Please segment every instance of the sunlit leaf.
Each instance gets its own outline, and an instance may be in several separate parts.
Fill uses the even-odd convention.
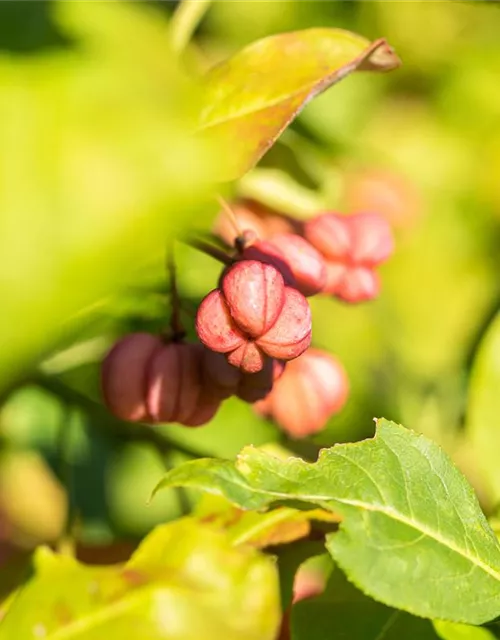
[[[87,567],[67,556],[58,556],[43,548],[38,551],[35,576],[13,601],[0,627],[0,639],[36,640],[42,637],[46,640],[78,639],[97,640],[107,637],[126,640],[159,639],[185,640],[214,639],[274,640],[279,617],[279,593],[276,571],[272,561],[252,549],[234,548],[224,535],[193,520],[186,519],[154,529],[126,564],[107,567]]]
[[[356,70],[387,71],[399,66],[399,60],[384,40],[371,43],[361,36],[337,29],[315,28],[275,35],[253,43],[228,60],[213,68],[206,78],[206,100],[201,119],[201,131],[231,141],[230,166],[224,167],[227,180],[240,177],[258,161],[288,125],[311,99]]]
[[[244,449],[234,464],[228,461],[198,460],[185,464],[167,474],[156,490],[177,485],[196,487],[225,497],[245,509],[261,509],[274,503],[290,500],[312,503],[340,513],[343,518],[339,531],[327,537],[327,548],[351,580],[367,594],[384,603],[420,616],[479,624],[500,615],[500,546],[480,508],[473,490],[445,453],[431,441],[385,420],[378,420],[375,438],[354,444],[337,445],[322,451],[317,463],[308,463],[296,457],[283,461],[251,447]]]
[[[266,512],[245,511],[234,506],[228,501],[217,496],[205,496],[198,505],[193,515],[203,522],[209,522],[223,529],[234,544],[248,544],[258,548],[263,548],[288,543],[305,537],[310,533],[312,521],[334,524],[339,523],[339,516],[329,511],[318,509],[313,509],[305,511],[287,507],[282,507]]]

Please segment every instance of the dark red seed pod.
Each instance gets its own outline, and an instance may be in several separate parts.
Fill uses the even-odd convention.
[[[126,421],[145,421],[149,418],[146,400],[147,378],[147,369],[148,363],[152,356],[164,346],[159,337],[145,333],[133,333],[122,338],[112,348],[103,361],[101,373],[101,384],[104,401],[111,412],[119,418]]]
[[[315,295],[324,289],[326,278],[326,271],[325,262],[320,252],[315,249],[309,242],[300,236],[295,234],[281,234],[271,237],[268,243],[278,249],[291,270],[295,283],[296,288],[306,297]]]
[[[201,368],[202,356],[202,349],[200,345],[183,343],[170,343],[155,353],[148,365],[148,392],[147,401],[149,414],[154,422],[162,423],[177,422],[181,423],[189,418],[197,404],[202,390],[202,372]]]
[[[316,433],[325,427],[329,418],[343,407],[347,399],[348,391],[348,381],[344,368],[334,357],[327,353],[316,349],[309,349],[302,356],[288,363],[285,372],[275,383],[271,392],[263,401],[256,403],[255,407],[258,413],[272,418],[283,431],[293,438],[300,438]]]
[[[282,310],[285,299],[285,284],[282,276],[276,268],[271,265],[255,260],[241,260],[225,270],[220,286],[230,314],[239,329],[254,338],[261,336],[269,330],[276,322]]]

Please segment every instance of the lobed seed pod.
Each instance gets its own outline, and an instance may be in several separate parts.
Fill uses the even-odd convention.
[[[320,252],[315,249],[308,241],[298,235],[289,233],[287,234],[279,234],[271,237],[269,244],[278,249],[290,269],[296,284],[296,288],[306,297],[312,296],[320,292],[325,285],[326,279],[326,271],[325,262]]]
[[[312,332],[312,323],[311,310],[307,301],[301,293],[292,287],[285,287],[285,301],[280,315],[275,323],[266,333],[256,340],[256,344],[268,355],[279,360],[290,360],[296,358],[304,352],[310,345]]]
[[[379,265],[388,259],[393,252],[394,248],[394,241],[390,225],[383,217],[375,213],[358,213],[347,218],[351,236],[351,246],[350,259],[354,264],[372,267]]]
[[[242,253],[240,259],[245,260],[256,260],[263,263],[272,265],[280,272],[286,285],[296,287],[297,283],[293,274],[291,267],[280,249],[274,245],[272,241],[264,241],[260,240],[254,242],[245,248]]]
[[[221,288],[230,314],[239,329],[254,338],[266,333],[276,322],[282,310],[285,300],[285,286],[283,278],[279,271],[271,265],[257,260],[242,260],[229,267],[224,273],[221,280]]]
[[[349,261],[351,250],[351,234],[347,220],[347,216],[331,212],[319,215],[309,220],[304,223],[304,238],[328,260],[344,262]]]
[[[220,404],[220,399],[205,394],[202,378],[202,363],[203,347],[198,344],[172,343],[164,344],[160,338],[144,333],[134,333],[118,341],[105,358],[102,368],[102,388],[104,400],[110,411],[123,420],[159,423],[177,422],[189,426],[198,426],[207,422],[214,416]]]
[[[202,388],[201,366],[202,352],[200,345],[173,342],[164,346],[161,350],[155,353],[148,365],[147,398],[148,412],[154,422],[161,423],[177,422],[182,423],[189,418],[197,406]]]
[[[380,280],[377,273],[372,269],[365,267],[354,267],[347,270],[342,278],[337,284],[334,291],[335,295],[342,300],[349,303],[356,303],[371,300],[377,297],[380,291]]]
[[[126,421],[147,421],[149,417],[146,401],[147,377],[147,367],[152,356],[162,348],[163,344],[160,338],[146,333],[134,333],[124,337],[118,341],[108,353],[103,362],[101,372],[101,385],[104,401],[111,412],[119,418]]]
[[[254,373],[247,373],[229,363],[223,355],[206,349],[203,361],[203,385],[209,395],[216,398],[225,399],[233,395],[247,402],[252,403],[262,399],[270,393],[274,381],[279,378],[286,364],[266,356],[261,371]]]
[[[255,404],[256,411],[273,419],[281,429],[293,438],[301,438],[317,432],[324,428],[329,418],[344,406],[348,393],[348,381],[344,368],[334,357],[327,353],[316,349],[310,349],[301,356],[288,364],[283,375],[276,381],[270,394],[262,401]]]
[[[221,280],[221,288],[210,292],[199,306],[196,319],[196,329],[201,342],[212,351],[226,354],[227,362],[247,373],[257,373],[263,369],[267,357],[287,360],[297,357],[309,346],[311,337],[311,310],[304,296],[294,288],[285,285],[282,275],[274,266],[255,260],[240,260],[224,270]]]
[[[380,283],[374,268],[388,259],[395,248],[391,229],[387,221],[380,215],[373,213],[360,213],[345,217],[331,213],[327,213],[307,222],[305,226],[305,236],[322,252],[325,262],[326,276],[323,292],[333,294],[345,302],[356,303],[376,298],[380,290]]]

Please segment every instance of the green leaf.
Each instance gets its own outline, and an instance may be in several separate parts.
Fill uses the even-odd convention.
[[[495,636],[488,630],[484,628],[442,621],[434,621],[434,626],[439,638],[443,640],[494,640]]]
[[[190,519],[183,519],[174,523],[157,527],[143,542],[127,564],[108,567],[87,567],[68,557],[58,556],[43,548],[38,550],[35,576],[15,598],[0,625],[0,639],[36,640],[68,640],[72,639],[97,640],[108,637],[126,640],[159,639],[185,640],[214,639],[273,640],[279,623],[279,589],[275,566],[270,559],[251,549],[234,547],[221,532]]]
[[[365,596],[346,581],[342,573],[338,569],[333,571],[325,592],[321,595],[312,599],[299,602],[292,609],[290,622],[293,640],[323,640],[327,638],[348,638],[351,640],[439,640],[431,622],[411,615],[405,612],[387,607]]]
[[[296,458],[280,460],[251,447],[244,449],[234,465],[227,461],[199,460],[188,463],[167,474],[156,490],[178,485],[195,487],[224,496],[243,508],[258,509],[287,500],[311,503],[340,513],[343,519],[338,533],[327,536],[327,548],[351,581],[369,595],[386,604],[420,616],[477,624],[490,620],[500,614],[500,546],[480,508],[473,490],[445,453],[435,443],[384,419],[377,421],[376,437],[359,443],[338,445],[322,450],[317,463],[308,463]]]
[[[220,64],[210,71],[206,78],[207,97],[201,118],[201,132],[231,141],[231,164],[224,167],[226,174],[223,179],[230,180],[240,177],[254,165],[311,99],[356,70],[388,71],[400,65],[398,58],[383,39],[373,43],[355,34],[337,29],[314,28],[271,36],[253,43],[228,60]]]
[[[500,316],[499,313],[483,338],[474,362],[470,384],[467,410],[466,431],[467,443],[472,446],[474,459],[480,460],[477,472],[483,480],[488,497],[494,505],[500,501],[500,472],[498,462],[498,451],[500,447]]]

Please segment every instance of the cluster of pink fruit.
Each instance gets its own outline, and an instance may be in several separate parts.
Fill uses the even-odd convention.
[[[364,213],[347,216],[327,212],[302,223],[284,217],[280,220],[242,208],[235,208],[235,221],[242,229],[241,233],[232,232],[220,221],[215,230],[233,249],[216,288],[203,299],[197,311],[196,330],[200,343],[192,343],[176,340],[165,343],[158,337],[141,333],[127,335],[115,345],[103,362],[102,379],[104,399],[110,410],[124,420],[157,423],[177,422],[186,426],[198,426],[211,420],[223,400],[233,395],[253,405],[258,413],[271,418],[292,437],[303,437],[322,429],[330,417],[341,409],[348,396],[348,381],[342,365],[328,353],[311,348],[312,318],[307,297],[317,294],[329,294],[351,304],[371,299],[379,293],[379,281],[375,269],[393,253],[393,237],[388,223],[378,214]]]

